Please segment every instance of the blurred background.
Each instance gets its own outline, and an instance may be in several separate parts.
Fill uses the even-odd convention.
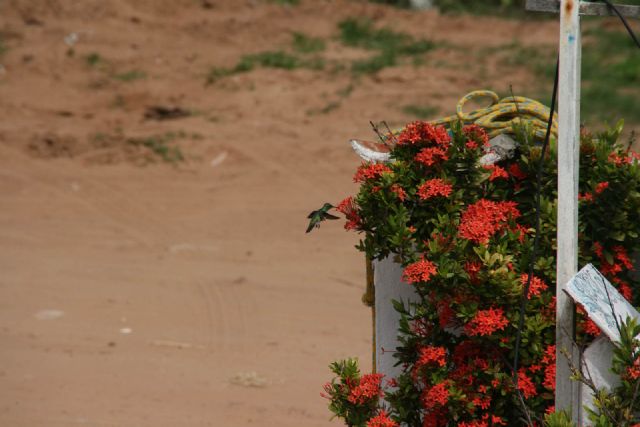
[[[387,121],[392,128],[416,119],[431,119],[454,113],[457,100],[473,89],[489,89],[549,101],[557,47],[557,16],[524,13],[522,1],[435,0],[430,10],[410,10],[408,1],[322,0],[3,0],[0,9],[0,426],[336,426],[319,393],[331,376],[327,366],[334,359],[358,355],[364,370],[371,368],[371,314],[361,302],[365,279],[364,257],[354,248],[360,236],[345,232],[338,220],[306,235],[307,214],[327,201],[335,204],[356,190],[351,177],[360,161],[347,144],[349,137],[374,138],[368,121]],[[640,126],[640,57],[617,19],[585,19],[584,26],[582,121],[592,130],[625,117],[629,136]]]

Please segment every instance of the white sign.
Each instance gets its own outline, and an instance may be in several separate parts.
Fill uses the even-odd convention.
[[[616,343],[620,341],[619,327],[628,317],[639,319],[640,315],[635,309],[610,283],[593,265],[588,264],[575,275],[568,283],[565,291],[572,297],[574,301],[582,306],[591,320],[595,323],[612,342]]]

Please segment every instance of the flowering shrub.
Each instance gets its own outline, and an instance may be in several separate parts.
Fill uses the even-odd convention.
[[[450,132],[422,121],[408,124],[397,137],[390,164],[361,164],[353,180],[361,184],[358,195],[345,199],[337,208],[347,217],[346,229],[364,233],[358,248],[376,260],[393,254],[404,267],[403,281],[416,289],[420,302],[395,307],[402,314],[399,330],[400,346],[394,355],[404,370],[385,396],[392,418],[403,425],[431,427],[449,426],[468,427],[541,424],[546,413],[553,412],[555,377],[555,264],[556,232],[556,147],[554,141],[542,161],[545,173],[541,185],[541,223],[538,253],[528,294],[517,375],[512,372],[520,302],[527,280],[534,238],[536,169],[541,159],[541,148],[535,145],[526,129],[516,129],[519,148],[514,158],[486,168],[477,165],[489,141],[486,132],[478,126],[453,125]],[[596,136],[585,133],[581,137],[580,158],[579,265],[594,263],[633,304],[640,302],[639,282],[629,274],[633,267],[629,255],[640,246],[640,170],[637,154],[617,144],[620,127]],[[332,385],[330,395],[345,403],[331,408],[346,420],[355,379]],[[578,316],[578,330],[583,340],[600,332],[582,313]],[[361,425],[375,413],[373,402],[363,417],[346,422],[350,425]]]
[[[381,381],[383,376],[379,374],[368,374],[361,376],[356,358],[333,362],[329,367],[336,376],[330,383],[325,384],[322,396],[330,400],[329,409],[338,417],[343,418],[348,426],[357,427],[392,427],[398,427],[397,423],[389,418],[385,410],[378,410],[379,399],[382,394]]]

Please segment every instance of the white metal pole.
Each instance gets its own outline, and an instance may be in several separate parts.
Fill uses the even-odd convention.
[[[560,9],[559,76],[558,178],[557,235],[557,264],[556,361],[556,387],[555,404],[556,410],[572,410],[572,419],[576,422],[580,420],[580,402],[579,383],[570,380],[570,365],[564,353],[567,352],[571,357],[573,366],[580,366],[579,355],[575,350],[573,345],[574,323],[574,304],[564,291],[567,282],[577,273],[579,148],[580,128],[581,37],[580,32],[579,0],[562,0]]]

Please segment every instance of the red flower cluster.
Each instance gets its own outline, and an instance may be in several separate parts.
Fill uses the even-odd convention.
[[[361,225],[361,219],[358,212],[357,206],[354,201],[352,196],[350,196],[341,201],[336,208],[337,211],[342,213],[346,216],[347,221],[343,227],[347,230],[353,230],[358,229]]]
[[[489,178],[489,181],[493,181],[497,179],[508,179],[509,177],[507,171],[503,168],[499,166],[495,165],[488,165],[484,167],[492,172]]]
[[[427,346],[419,348],[418,355],[418,360],[416,363],[416,369],[433,363],[440,366],[440,367],[444,367],[446,364],[445,355],[446,357],[446,351],[444,347]]]
[[[527,178],[527,176],[521,169],[517,163],[513,163],[509,168],[509,173],[515,178],[519,180],[523,180],[523,179]]]
[[[527,299],[529,299],[533,296],[538,296],[544,290],[548,289],[548,287],[543,280],[535,276],[531,277],[530,287],[529,285],[529,291],[527,295]],[[520,277],[523,288],[525,288],[528,280],[528,274],[524,273]]]
[[[492,308],[485,310],[479,310],[476,314],[474,318],[465,325],[464,330],[469,336],[484,335],[489,335],[498,330],[504,329],[509,323],[508,319],[504,316],[504,312],[502,308]]]
[[[390,189],[391,191],[395,193],[398,198],[402,201],[405,201],[407,194],[405,190],[398,184],[393,184]]]
[[[449,301],[443,299],[436,303],[438,316],[438,321],[441,328],[445,328],[451,325],[452,322],[455,318],[455,312],[451,307]]]
[[[367,374],[362,376],[362,377],[357,385],[351,389],[350,393],[347,399],[350,402],[357,405],[363,404],[372,399],[381,396],[382,391],[380,385],[383,374]]]
[[[595,190],[595,194],[600,194],[606,189],[609,187],[609,182],[601,182],[597,184]]]
[[[595,199],[592,193],[588,192],[584,192],[586,193],[579,193],[578,196],[578,200],[581,201],[589,202],[593,202]]]
[[[596,187],[593,193],[589,192],[581,193],[578,194],[578,200],[583,201],[589,202],[593,202],[595,199],[595,197],[603,192],[609,187],[609,183],[607,182],[601,182],[596,185]]]
[[[508,219],[517,219],[520,215],[515,202],[495,202],[490,200],[482,199],[468,207],[462,214],[459,229],[459,233],[460,237],[482,244],[487,243],[492,236],[497,232],[506,228]]]
[[[440,147],[426,147],[421,150],[415,157],[416,162],[420,163],[428,167],[440,162],[448,160],[448,156],[446,150]]]
[[[482,420],[475,420],[467,422],[459,422],[456,427],[479,427],[500,426],[505,426],[507,425],[506,421],[502,418],[498,416],[486,414],[482,418]],[[489,424],[489,418],[492,421]]]
[[[446,182],[442,179],[437,178],[428,180],[424,183],[418,187],[417,193],[420,199],[425,200],[433,197],[440,196],[447,197],[451,194],[452,190],[452,185]]]
[[[428,282],[432,276],[437,273],[437,269],[435,264],[425,258],[407,266],[404,270],[402,278],[404,282],[411,284],[421,282]]]
[[[388,416],[385,410],[381,410],[378,415],[370,419],[367,423],[367,427],[398,427],[398,424],[390,418]]]
[[[422,402],[423,406],[427,409],[431,409],[439,407],[446,405],[449,399],[449,391],[447,387],[448,383],[446,380],[432,387],[425,390],[422,395]]]
[[[517,383],[518,388],[522,393],[525,399],[533,397],[538,393],[535,386],[532,381],[530,377],[528,377],[524,369],[522,367],[518,372],[518,385]]]
[[[407,125],[397,137],[397,145],[412,145],[428,143],[435,144],[440,146],[447,147],[451,141],[451,138],[444,127],[440,126],[436,126],[424,121],[415,121]]]
[[[632,366],[628,367],[626,373],[629,379],[636,380],[640,378],[640,358],[636,358],[634,361]]]
[[[549,345],[546,349],[541,361],[541,362],[545,367],[543,386],[549,390],[553,391],[555,390],[556,368],[556,345]]]
[[[621,273],[625,270],[634,270],[634,266],[624,247],[617,245],[612,248],[613,255],[613,263],[609,263],[606,256],[604,254],[604,249],[600,243],[596,242],[593,245],[593,250],[599,258],[601,264],[600,271],[609,278],[612,282],[616,284],[621,293],[630,301],[632,296],[632,292],[631,289],[626,282],[622,281],[617,275]]]
[[[475,261],[472,262],[466,261],[464,267],[465,272],[469,275],[471,283],[476,284],[478,283],[478,274],[480,271],[482,267],[482,263]]]
[[[489,137],[485,130],[481,127],[475,124],[471,124],[473,125],[468,125],[463,127],[463,132],[468,139],[467,144],[466,142],[468,148],[470,142],[474,142],[479,144],[483,146],[489,146]]]
[[[636,152],[632,150],[627,150],[624,156],[620,156],[617,152],[613,152],[608,156],[608,160],[613,163],[617,166],[623,166],[624,164],[636,162],[640,161],[640,153]]]
[[[392,173],[392,170],[386,165],[382,163],[363,163],[357,170],[354,176],[353,181],[357,183],[361,183],[371,179],[375,179],[380,177],[384,173]]]

